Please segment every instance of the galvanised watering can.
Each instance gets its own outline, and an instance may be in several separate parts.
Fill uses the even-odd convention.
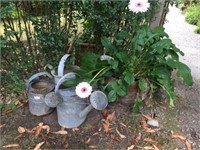
[[[66,71],[65,68],[65,62],[69,59],[70,55],[68,54],[67,54],[63,55],[63,56],[60,60],[57,71],[57,74],[53,67],[53,66],[49,64],[45,65],[51,70],[51,74],[53,75],[56,85],[57,84],[59,80],[63,77]],[[72,71],[74,68],[74,70],[80,68],[77,66],[71,66],[72,68],[71,67]],[[73,75],[72,77],[74,77]],[[69,73],[69,70],[68,71]]]
[[[75,87],[73,87],[65,89],[59,89],[60,85],[67,80],[69,80],[75,77],[76,75],[75,73],[71,72],[72,73],[68,73],[61,78],[58,82],[55,88],[55,91],[50,93],[46,95],[45,99],[45,103],[50,107],[57,107],[57,110],[58,122],[62,127],[69,128],[74,128],[79,126],[84,122],[86,118],[88,113],[94,108],[98,110],[102,110],[103,109],[107,106],[108,102],[107,97],[103,92],[99,91],[95,91],[91,94],[90,98],[83,99],[77,96],[75,91]]]
[[[45,104],[45,95],[53,91],[55,86],[53,82],[53,77],[47,72],[41,72],[33,75],[29,78],[26,84],[27,93],[28,93],[29,106],[29,110],[33,115],[40,116],[48,114],[54,110],[55,109],[51,108]],[[41,78],[45,76],[49,77],[47,78],[49,79],[43,79]]]

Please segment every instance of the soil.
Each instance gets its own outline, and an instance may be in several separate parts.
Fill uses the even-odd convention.
[[[199,108],[200,104],[199,98],[200,92],[200,85],[195,84],[191,87],[187,87],[183,85],[181,80],[176,79],[176,88],[177,98],[175,103],[176,107],[172,108],[167,104],[159,102],[163,98],[158,95],[157,98],[157,105],[151,108],[145,108],[141,111],[150,117],[154,113],[155,119],[159,121],[159,125],[160,130],[154,133],[148,133],[144,131],[141,125],[141,121],[145,119],[141,114],[134,114],[130,112],[130,108],[127,104],[121,103],[110,104],[105,110],[101,111],[93,110],[89,113],[85,122],[77,129],[65,129],[69,133],[65,135],[58,135],[53,133],[62,129],[61,128],[57,121],[57,115],[56,110],[52,113],[48,115],[39,117],[31,114],[27,105],[9,113],[2,114],[1,119],[1,125],[6,124],[1,129],[1,142],[0,147],[10,144],[18,143],[21,149],[33,149],[39,142],[45,141],[41,149],[63,149],[67,148],[72,149],[126,149],[132,145],[136,145],[135,149],[139,149],[142,147],[152,147],[152,143],[161,149],[167,149],[171,150],[176,148],[180,149],[186,149],[185,144],[179,140],[171,137],[172,133],[177,133],[182,136],[187,138],[190,143],[191,143],[194,150],[200,149],[200,122],[199,118],[200,110]],[[34,133],[19,133],[18,130],[19,126],[26,128],[30,130],[37,126],[41,122],[50,127],[50,133],[46,134],[46,130],[42,130],[37,138]],[[106,133],[103,126],[108,115],[113,114],[111,113],[115,112],[113,119],[109,123],[111,129]],[[117,130],[126,137],[127,138],[122,138],[117,132]],[[154,142],[145,142],[144,139],[150,139]]]
[[[200,150],[200,79],[200,74],[195,74],[200,69],[193,66],[191,67],[195,83],[190,87],[184,85],[181,79],[175,77],[175,71],[173,77],[175,80],[175,86],[176,96],[175,107],[169,107],[162,94],[158,93],[155,99],[155,105],[152,107],[142,109],[142,113],[149,116],[153,116],[159,123],[159,129],[151,126],[145,126],[144,123],[147,119],[141,114],[135,114],[130,112],[130,106],[126,103],[116,102],[118,103],[109,104],[107,108],[102,111],[98,111],[94,109],[89,113],[86,120],[79,128],[71,129],[65,129],[68,134],[55,134],[55,132],[60,131],[61,127],[58,123],[56,110],[50,114],[45,116],[40,116],[40,117],[32,115],[29,111],[28,104],[13,111],[8,113],[5,112],[1,114],[1,134],[0,149],[34,149],[37,144],[44,141],[43,145],[40,147],[43,149],[128,149],[156,149],[157,146],[161,150],[183,150],[187,149],[184,141],[188,141],[192,146],[193,150]],[[30,133],[29,131],[37,126],[41,122],[51,128],[49,133],[43,128],[37,137],[35,132]],[[184,58],[186,63],[192,64],[195,60],[194,59],[188,60],[192,55],[186,55]],[[172,138],[172,134],[176,133],[187,139],[181,140],[177,138]],[[27,129],[24,133],[19,133],[18,129],[20,126]],[[5,145],[18,144],[18,147],[5,148]],[[150,133],[144,130],[146,127],[153,132]],[[198,70],[193,72],[194,68]]]

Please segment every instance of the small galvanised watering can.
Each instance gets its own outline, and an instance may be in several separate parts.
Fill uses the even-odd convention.
[[[48,114],[54,110],[55,109],[51,108],[45,104],[45,95],[53,91],[55,86],[53,82],[53,77],[47,72],[42,72],[35,74],[31,76],[28,80],[26,84],[26,86],[28,93],[29,106],[29,110],[33,115],[40,116]],[[50,79],[43,79],[41,78],[45,76],[46,76]]]
[[[107,106],[108,102],[107,97],[103,92],[99,91],[94,91],[91,95],[89,99],[83,99],[77,96],[74,87],[65,89],[59,89],[60,86],[64,81],[69,80],[75,77],[76,75],[77,74],[70,72],[72,73],[68,73],[61,78],[58,82],[55,88],[55,92],[52,92],[46,95],[45,99],[45,103],[50,107],[57,107],[57,110],[58,122],[62,127],[69,128],[74,128],[79,126],[84,122],[86,118],[88,113],[94,108],[98,110],[102,110],[103,109]]]

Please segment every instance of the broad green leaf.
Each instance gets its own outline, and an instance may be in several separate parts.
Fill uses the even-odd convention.
[[[132,85],[133,84],[135,80],[134,75],[132,72],[128,71],[124,73],[124,77],[125,75],[124,79],[128,85]]]
[[[145,91],[147,88],[147,84],[146,80],[142,79],[138,81],[138,84],[139,88],[141,91]]]
[[[121,88],[117,91],[117,93],[120,97],[121,95],[121,97],[126,96],[127,92],[125,90],[127,89]]]
[[[111,85],[112,89],[116,92],[117,92],[119,88],[117,82],[118,81],[112,81],[110,85]]]
[[[111,90],[108,95],[108,101],[111,102],[115,102],[117,98],[116,93],[114,90]]]
[[[112,42],[106,37],[102,37],[101,40],[102,45],[104,46],[107,52],[111,52],[115,50],[115,48]]]
[[[177,53],[172,50],[170,50],[166,52],[167,54],[171,56],[171,58],[178,61],[179,59],[179,57]]]
[[[124,62],[129,60],[127,59],[128,57],[128,55],[126,53],[122,52],[118,52],[117,51],[116,56],[122,63],[126,63]]]
[[[117,69],[118,67],[119,62],[117,60],[111,59],[109,62],[111,66],[113,69]]]
[[[158,53],[163,53],[163,50],[166,49],[168,50],[168,48],[169,50],[172,44],[171,40],[169,39],[163,39],[157,42],[151,46],[152,48],[157,50]]]
[[[157,26],[159,27],[155,27],[152,31],[154,33],[158,33],[160,35],[158,36],[165,37],[169,37],[167,33],[165,32],[163,27],[161,26]]]
[[[171,68],[176,69],[177,69],[177,75],[178,77],[182,77],[185,84],[189,85],[190,87],[193,83],[193,81],[190,68],[188,66],[181,62],[172,60],[168,60],[170,61],[167,61],[167,66],[168,64]]]
[[[161,67],[154,68],[154,69],[151,73],[151,74],[155,81],[154,82],[159,86],[166,92],[167,96],[168,100],[169,99],[171,107],[172,106],[174,106],[174,82],[175,81],[171,80],[171,70],[172,72],[171,68],[170,68],[166,66],[159,66]]]

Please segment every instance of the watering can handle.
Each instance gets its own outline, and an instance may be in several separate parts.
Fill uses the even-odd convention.
[[[70,55],[69,54],[65,54],[61,59],[59,63],[58,70],[58,77],[62,77],[64,74],[64,64],[66,60],[67,60]]]
[[[53,80],[53,77],[47,72],[41,72],[37,73],[31,76],[26,83],[26,87],[28,90],[30,82],[36,78],[39,78],[41,76],[45,76],[45,75],[49,77],[49,78]]]
[[[67,80],[74,79],[75,78],[77,74],[73,72],[72,72],[65,74],[58,82],[56,85],[55,89],[55,93],[57,93],[61,84],[65,81]]]

